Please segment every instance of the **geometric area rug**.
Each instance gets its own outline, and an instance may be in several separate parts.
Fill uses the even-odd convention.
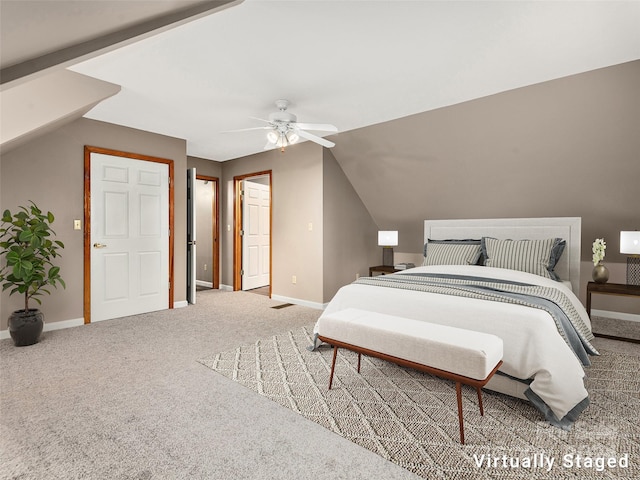
[[[484,416],[480,416],[475,390],[466,386],[462,388],[465,431],[465,445],[460,445],[455,386],[453,382],[409,369],[375,358],[362,356],[361,374],[357,373],[357,354],[344,349],[339,350],[332,389],[327,389],[333,350],[326,345],[313,352],[306,349],[312,344],[313,326],[308,326],[199,360],[202,364],[345,438],[426,479],[639,479],[640,473],[640,357],[603,351],[586,370],[586,384],[591,403],[568,432],[548,424],[539,412],[526,401],[490,391],[483,391]]]

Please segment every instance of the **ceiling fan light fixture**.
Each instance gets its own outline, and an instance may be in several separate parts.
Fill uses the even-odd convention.
[[[274,131],[269,131],[267,135],[267,137],[268,141],[274,144],[276,144],[277,143],[279,139],[279,135]]]
[[[287,135],[288,141],[289,144],[293,144],[295,143],[299,140],[299,136],[295,133],[290,133],[292,134]]]

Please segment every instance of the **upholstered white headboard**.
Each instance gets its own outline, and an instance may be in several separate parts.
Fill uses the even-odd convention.
[[[429,239],[480,239],[483,235],[500,239],[511,239],[515,240],[530,239],[535,240],[556,237],[566,240],[565,250],[558,263],[555,270],[562,280],[567,280],[571,282],[573,291],[578,296],[580,283],[581,227],[581,217],[553,217],[545,218],[479,219],[455,220],[424,220],[424,243]]]

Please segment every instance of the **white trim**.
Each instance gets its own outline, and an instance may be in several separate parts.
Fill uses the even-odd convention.
[[[198,286],[212,289],[213,287],[213,283],[211,282],[200,280],[196,280],[195,284]]]
[[[282,301],[282,302],[294,304],[303,306],[315,309],[324,310],[328,304],[321,304],[316,302],[312,302],[279,295],[271,295],[272,300]]]
[[[79,326],[84,325],[84,318],[73,319],[48,323],[45,321],[43,329],[44,332],[57,330]],[[0,331],[0,339],[6,339],[11,338],[9,329]]]
[[[219,290],[224,291],[233,291],[233,286],[222,284],[219,285]]]
[[[635,322],[640,322],[640,314],[633,314],[629,313],[601,310],[591,309],[591,316],[595,316],[608,318],[615,319],[623,320]]]
[[[183,308],[188,306],[188,302],[185,300],[181,301],[174,301],[174,308]],[[148,312],[146,313],[150,313],[152,312]]]

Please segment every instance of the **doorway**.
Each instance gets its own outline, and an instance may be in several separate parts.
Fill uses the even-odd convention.
[[[218,178],[197,174],[195,168],[189,168],[187,172],[187,300],[188,304],[196,304],[198,291],[215,289],[219,288],[219,254],[218,241],[219,235]]]
[[[267,292],[270,298],[272,289],[271,280],[272,246],[271,242],[272,224],[272,177],[271,170],[234,177],[234,283],[233,287],[234,291],[238,290]]]
[[[196,199],[196,226],[198,245],[196,256],[196,290],[219,289],[219,283],[218,212],[218,178],[197,174],[196,179],[195,195]]]

